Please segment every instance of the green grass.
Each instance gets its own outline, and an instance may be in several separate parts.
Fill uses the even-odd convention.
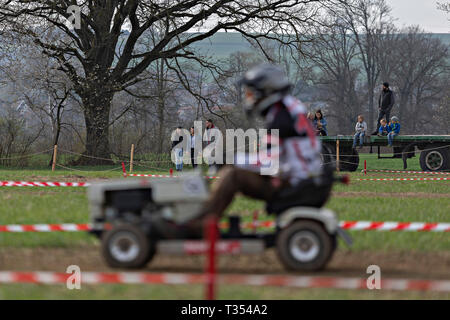
[[[360,171],[362,165],[358,171],[351,174],[352,182],[350,186],[335,184],[334,191],[340,192],[370,192],[375,194],[371,196],[335,197],[328,202],[327,207],[337,211],[341,220],[443,222],[450,222],[450,198],[413,198],[377,197],[376,193],[397,193],[418,192],[430,194],[449,193],[449,185],[447,181],[416,182],[386,182],[356,181],[356,179],[367,177],[400,177],[405,175],[369,173],[366,177]],[[0,191],[0,225],[11,224],[68,223],[89,223],[89,211],[85,188],[2,187]],[[424,250],[449,250],[448,234],[440,233],[372,232],[351,232],[355,239],[355,250],[391,250],[401,249]],[[76,172],[58,170],[52,172],[46,168],[0,170],[0,180],[46,180],[62,180],[69,181],[82,178],[86,180],[102,178],[109,179],[123,179],[121,171],[108,171],[115,167],[84,167],[82,172]],[[92,236],[84,233],[37,233],[15,234],[0,233],[0,247],[61,247],[90,244],[96,241]],[[245,219],[249,219],[252,211],[264,209],[264,203],[244,197],[237,197],[226,213],[242,213]],[[375,155],[361,154],[361,163],[367,159],[368,168],[380,169],[384,168],[401,169],[400,159],[377,160]],[[166,169],[150,171],[138,166],[134,172],[143,173],[167,174]],[[417,158],[410,160],[411,170],[420,170]]]
[[[2,285],[0,287],[0,300],[9,299],[31,299],[35,300],[58,299],[71,299],[75,300],[82,299],[114,299],[168,300],[199,300],[204,298],[204,286],[200,285],[97,285],[82,285],[81,290],[68,290],[64,284],[50,286],[44,285],[18,284]],[[225,300],[305,300],[322,299],[320,300],[356,299],[370,300],[379,299],[450,299],[450,294],[430,292],[402,292],[379,290],[351,290],[329,289],[305,289],[278,287],[258,287],[231,285],[221,285],[217,291],[217,298]]]
[[[334,192],[370,192],[371,196],[352,194],[345,197],[333,197],[326,206],[336,211],[341,220],[397,221],[438,222],[450,222],[450,198],[442,197],[436,198],[426,196],[435,194],[449,194],[449,181],[415,182],[362,182],[355,179],[367,177],[401,177],[405,175],[371,173],[365,176],[359,171],[363,168],[363,160],[367,160],[369,169],[383,169],[402,170],[402,163],[401,159],[376,160],[376,155],[363,154],[360,169],[356,172],[351,174],[352,182],[351,186],[335,185]],[[0,187],[0,225],[12,224],[65,223],[85,223],[89,221],[89,211],[85,188],[74,188]],[[99,298],[118,299],[128,298],[149,299],[202,299],[204,289],[200,286],[178,286],[150,285],[140,286],[110,285],[86,286],[80,291],[70,291],[61,286],[27,285],[1,285],[0,290],[0,299],[30,298],[35,299],[95,299]],[[308,290],[281,288],[255,288],[229,285],[220,287],[219,299],[380,299],[400,298],[415,299],[441,298],[448,299],[448,295],[429,293],[378,292],[316,289]],[[354,250],[390,251],[394,252],[406,250],[424,252],[450,250],[449,233],[387,232],[368,232],[356,231],[351,233],[355,241]],[[59,170],[52,172],[43,166],[29,169],[8,168],[0,170],[0,180],[55,181],[67,181],[97,179],[123,179],[121,169],[109,171],[115,167],[92,167],[76,168],[81,171]],[[91,245],[98,243],[96,239],[86,233],[26,233],[16,234],[0,233],[0,248],[11,247],[73,247]],[[243,197],[237,197],[226,213],[239,213],[244,215],[244,219],[249,220],[253,211],[264,208],[264,203]],[[152,169],[137,166],[134,172],[139,173],[167,174],[169,169]],[[393,193],[400,195],[407,192],[426,193],[418,197],[384,197],[376,194]],[[420,170],[417,158],[409,160],[409,170]],[[341,246],[341,250],[349,250]]]

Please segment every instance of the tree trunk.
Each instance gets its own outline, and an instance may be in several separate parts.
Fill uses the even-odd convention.
[[[164,103],[165,102],[160,99],[159,98],[158,105],[158,119],[159,123],[158,134],[158,152],[159,154],[163,153],[164,140],[165,136],[164,128],[165,124],[164,109],[165,108]]]
[[[61,112],[62,106],[60,103],[57,108],[56,121],[56,125],[54,125],[54,133],[55,131],[53,142],[53,146],[58,145],[61,129]],[[54,153],[54,149],[53,148],[52,154],[49,165],[51,167],[53,164]]]
[[[369,132],[373,132],[376,128],[378,124],[375,124],[375,127],[372,127],[374,124],[376,118],[374,118],[374,114],[375,110],[374,106],[374,90],[373,86],[369,86],[368,91],[369,99],[368,103],[369,122],[368,127],[369,125]],[[377,112],[378,110],[378,109],[376,110]]]
[[[165,104],[164,71],[164,66],[165,60],[162,60],[157,63],[158,69],[158,80],[157,78],[158,84],[158,119],[159,123],[158,134],[158,153],[161,154],[163,153],[163,149],[165,136],[165,132],[164,128],[166,124],[165,121],[165,109],[166,105]]]
[[[75,163],[78,165],[110,165],[112,164],[109,140],[109,124],[110,112],[113,94],[109,93],[104,93],[104,89],[99,88],[98,90],[94,90],[90,91],[99,93],[94,96],[82,96],[86,129],[86,149],[84,155]]]

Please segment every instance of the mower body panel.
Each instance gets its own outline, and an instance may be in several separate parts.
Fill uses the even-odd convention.
[[[167,219],[179,223],[183,223],[196,217],[200,211],[209,194],[205,180],[199,173],[191,173],[172,178],[163,179],[159,178],[134,179],[120,180],[95,183],[88,187],[88,196],[90,208],[90,216],[93,223],[113,222],[118,215],[125,213],[137,216],[141,216],[146,208],[152,207],[150,214],[157,212],[162,215]]]
[[[339,227],[339,222],[335,213],[330,210],[325,208],[299,207],[294,207],[287,210],[280,214],[277,220],[277,226],[281,229],[285,228],[289,225],[296,220],[305,219],[318,221],[324,225],[327,231],[331,234],[336,234],[337,230]]]

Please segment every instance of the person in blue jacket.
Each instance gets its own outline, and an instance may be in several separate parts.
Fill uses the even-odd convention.
[[[394,117],[392,117],[388,127],[388,146],[392,147],[393,145],[394,137],[398,135],[399,135],[401,127],[399,120],[395,115]]]
[[[322,109],[320,109],[316,111],[314,121],[313,120],[314,124],[318,136],[326,136],[328,135],[327,126],[327,122],[321,110]]]
[[[378,132],[378,136],[387,136],[389,132],[388,130],[388,126],[386,121],[383,117],[380,122],[380,127]]]

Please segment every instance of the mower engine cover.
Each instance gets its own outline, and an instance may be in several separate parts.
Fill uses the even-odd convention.
[[[182,223],[195,217],[200,211],[209,194],[205,179],[199,172],[188,173],[172,178],[154,178],[138,179],[116,180],[105,182],[95,183],[88,187],[88,196],[90,208],[91,220],[94,223],[112,222],[107,219],[106,211],[111,209],[121,212],[127,211],[139,214],[146,204],[153,203],[164,208],[166,216],[178,223]]]

